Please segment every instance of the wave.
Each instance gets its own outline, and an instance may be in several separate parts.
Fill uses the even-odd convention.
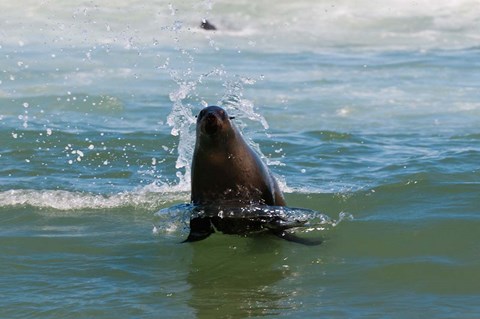
[[[406,2],[398,0],[391,1],[385,6],[349,0],[332,2],[326,1],[277,1],[274,6],[267,0],[253,2],[246,0],[237,1],[233,7],[229,1],[223,0],[198,2],[188,1],[173,3],[166,1],[145,2],[137,0],[123,0],[110,4],[103,2],[101,6],[91,2],[66,2],[51,4],[39,4],[33,0],[25,1],[21,7],[12,0],[0,3],[0,19],[5,37],[3,43],[22,46],[38,43],[64,47],[93,46],[97,45],[118,46],[133,50],[143,46],[175,45],[182,42],[211,47],[216,50],[225,47],[252,48],[265,48],[287,50],[314,50],[327,47],[387,47],[414,48],[475,47],[478,43],[480,8],[475,0]],[[200,22],[206,18],[218,27],[216,32],[206,32],[200,28]]]
[[[26,206],[43,209],[43,208],[63,211],[78,210],[105,210],[121,208],[128,208],[148,210],[157,210],[162,208],[170,203],[181,202],[188,203],[190,195],[189,186],[184,183],[158,186],[153,184],[132,191],[113,194],[98,194],[86,192],[62,190],[49,190],[17,189],[0,192],[0,207],[7,207]],[[289,187],[283,184],[284,192],[288,194],[317,194],[324,193],[324,190],[317,190],[310,187]]]
[[[106,210],[124,208],[129,208],[155,211],[169,203],[181,201],[188,201],[188,194],[185,190],[184,186],[180,184],[173,186],[168,185],[160,186],[152,184],[131,192],[125,192],[107,195],[61,190],[37,190],[27,189],[11,190],[0,192],[0,207],[6,207],[27,206],[42,209],[50,209],[62,211],[93,210]]]

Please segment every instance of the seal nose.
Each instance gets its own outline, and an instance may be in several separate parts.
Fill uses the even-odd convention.
[[[214,112],[208,112],[205,116],[204,129],[207,134],[212,135],[216,133],[219,129],[221,120],[219,119],[218,115]]]
[[[216,120],[217,117],[215,113],[211,112],[209,112],[208,114],[207,112],[206,119],[210,121],[215,120]]]

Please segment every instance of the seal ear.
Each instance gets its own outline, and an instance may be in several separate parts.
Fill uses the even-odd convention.
[[[229,118],[230,120],[235,119],[235,116],[230,116]]]

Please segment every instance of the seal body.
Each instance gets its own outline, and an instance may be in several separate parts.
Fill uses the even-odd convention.
[[[221,107],[211,106],[202,110],[197,118],[196,141],[192,163],[191,202],[196,205],[215,205],[219,204],[240,205],[254,204],[259,205],[282,206],[286,205],[285,201],[276,181],[266,166],[256,153],[250,148],[227,114]]]
[[[204,239],[217,230],[227,234],[249,234],[255,232],[269,232],[283,239],[309,245],[316,245],[321,242],[299,238],[285,230],[303,225],[306,221],[287,221],[281,215],[262,210],[261,206],[286,206],[285,200],[274,177],[260,158],[247,144],[239,131],[232,122],[225,110],[216,106],[210,106],[203,109],[197,117],[196,140],[192,163],[191,194],[191,202],[200,214],[192,214],[190,221],[190,234],[185,241],[190,242]]]

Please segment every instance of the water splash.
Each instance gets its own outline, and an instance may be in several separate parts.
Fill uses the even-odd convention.
[[[268,218],[277,217],[281,218],[281,223],[297,233],[307,233],[325,231],[338,226],[342,221],[353,221],[353,215],[345,212],[341,212],[336,220],[320,212],[310,209],[281,206],[267,206],[261,205],[241,206],[227,206],[208,211],[208,216],[205,209],[191,204],[179,204],[168,208],[164,208],[154,214],[153,233],[163,235],[177,234],[181,236],[189,233],[189,222],[191,217],[195,217],[204,216],[211,217],[247,219],[262,217]]]
[[[153,229],[153,233],[156,234],[166,235],[169,234],[177,234],[181,236],[186,236],[189,232],[189,227],[190,215],[193,209],[191,204],[180,204],[171,207],[162,209],[154,214]]]
[[[243,96],[245,85],[254,85],[257,80],[243,76],[229,74],[223,65],[215,65],[206,72],[199,72],[195,69],[202,67],[195,64],[195,56],[198,52],[196,48],[190,49],[182,48],[182,40],[185,35],[184,30],[180,27],[166,28],[171,33],[171,37],[175,45],[175,55],[169,57],[161,69],[167,71],[172,80],[178,87],[169,94],[170,101],[173,103],[171,112],[167,117],[167,123],[171,128],[171,134],[179,139],[177,149],[178,155],[175,165],[179,185],[189,188],[191,180],[191,170],[190,163],[193,155],[195,139],[195,121],[194,110],[211,104],[203,94],[208,94],[210,85],[217,86],[220,79],[224,91],[222,97],[216,104],[223,107],[228,111],[234,112],[241,129],[247,125],[241,120],[244,119],[261,123],[264,129],[268,129],[268,124],[265,118],[256,112],[254,103]],[[203,12],[206,8],[206,15],[212,9],[213,5],[210,1],[205,1],[200,5]],[[218,50],[209,34],[204,39],[213,49]],[[171,15],[174,16],[179,12],[170,4]],[[261,154],[259,146],[250,141],[253,147]],[[189,41],[188,47],[192,47]]]
[[[252,121],[260,122],[265,129],[269,128],[268,122],[266,120],[263,116],[255,112],[255,105],[251,100],[244,98],[243,94],[245,85],[253,85],[257,82],[255,79],[243,77],[236,75],[233,79],[227,80],[223,85],[225,88],[225,92],[222,98],[218,103],[222,106],[229,110],[234,110],[242,116],[247,118]]]
[[[167,117],[167,123],[171,128],[171,134],[179,138],[177,150],[178,154],[175,167],[178,170],[176,174],[180,184],[189,187],[191,170],[190,163],[193,155],[196,131],[195,130],[196,119],[193,111],[209,105],[205,98],[202,98],[202,91],[207,90],[209,86],[209,79],[222,80],[225,92],[220,100],[217,104],[236,116],[236,123],[241,129],[247,126],[243,119],[261,123],[264,128],[268,129],[268,124],[265,118],[259,114],[255,112],[255,107],[253,102],[243,97],[244,85],[253,85],[255,80],[238,76],[238,75],[231,76],[222,66],[215,66],[210,71],[196,75],[193,66],[195,58],[191,53],[185,50],[179,49],[182,57],[187,58],[189,67],[183,71],[171,68],[168,64],[164,66],[169,72],[171,79],[177,84],[177,88],[169,94],[169,98],[173,103],[171,112]],[[249,143],[261,154],[259,146],[249,139]],[[189,102],[192,100],[201,100],[198,104],[194,105]]]
[[[170,94],[170,98],[173,103],[172,111],[167,118],[167,124],[172,127],[171,134],[179,137],[178,148],[178,157],[175,166],[177,170],[184,169],[184,174],[178,170],[176,174],[179,180],[180,185],[190,185],[190,173],[191,169],[190,164],[190,160],[193,153],[193,142],[195,139],[195,129],[194,131],[195,117],[193,114],[192,109],[189,105],[185,105],[181,102],[195,89],[195,82],[176,82],[179,84],[179,88]]]

